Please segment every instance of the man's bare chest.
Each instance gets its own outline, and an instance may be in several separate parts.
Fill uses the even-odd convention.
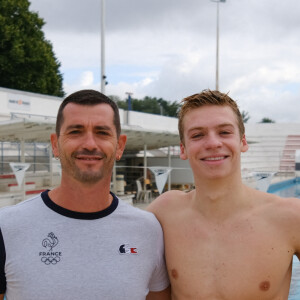
[[[271,295],[278,293],[281,287],[285,288],[285,282],[289,282],[289,278],[291,270],[291,262],[293,253],[284,237],[271,226],[267,226],[263,223],[259,224],[253,220],[241,220],[225,224],[208,224],[199,220],[195,221],[191,220],[184,222],[177,222],[165,229],[166,249],[166,257],[172,283],[181,286],[189,286],[189,290],[200,291],[204,295],[220,295],[214,299],[226,299],[230,295],[229,299],[265,299],[272,299]]]

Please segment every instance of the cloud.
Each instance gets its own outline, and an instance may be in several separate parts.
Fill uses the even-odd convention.
[[[126,92],[133,92],[135,97],[142,98],[147,95],[174,101],[207,88],[215,89],[216,47],[216,3],[209,1],[190,0],[186,1],[176,0],[154,0],[150,1],[130,0],[106,0],[105,63],[108,84],[106,90],[108,94],[116,94],[122,98],[126,97]],[[299,15],[300,4],[299,0],[268,0],[238,1],[228,0],[224,3],[220,3],[220,34],[219,81],[221,91],[229,92],[233,99],[237,99],[242,110],[249,111],[251,118],[249,122],[256,122],[266,117],[285,122],[290,121],[299,122],[299,118],[295,112],[300,111],[300,75],[298,70],[300,63],[300,41],[298,37],[300,29]],[[32,0],[31,8],[39,12],[40,17],[44,18],[47,23],[44,28],[46,36],[52,43],[63,73],[65,90],[69,92],[86,86],[100,90],[100,38],[101,0],[76,1],[70,0]],[[82,74],[87,71],[91,74],[82,81]]]
[[[82,73],[82,76],[80,82],[80,86],[85,87],[87,87],[93,85],[94,79],[94,77],[93,72],[89,71],[86,71]]]

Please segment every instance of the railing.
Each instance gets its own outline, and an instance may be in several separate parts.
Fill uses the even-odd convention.
[[[54,123],[56,122],[56,117],[44,115],[33,114],[21,113],[10,113],[11,118],[12,120],[15,119],[32,120],[37,121],[50,121]]]
[[[300,148],[299,142],[295,143],[295,135],[288,141],[286,136],[273,137],[265,136],[253,137],[248,138],[249,144],[249,150],[241,155],[241,168],[244,173],[256,171],[274,172],[278,175],[283,176],[294,176],[294,166],[289,165],[286,169],[281,163],[283,159],[288,159],[293,163],[295,155],[295,149]],[[31,164],[26,175],[32,176],[36,173],[37,178],[40,176],[46,178],[41,185],[48,185],[52,182],[50,173],[51,167],[49,163],[49,144],[45,143],[25,143],[25,161]],[[144,160],[140,152],[140,157],[127,155],[126,157],[126,151],[123,159],[116,163],[115,175],[123,175],[124,181],[124,192],[128,193],[137,191],[136,182],[137,179],[143,177],[145,173]],[[166,184],[165,189],[174,188],[183,189],[187,189],[193,185],[193,175],[188,163],[188,161],[181,161],[179,157],[180,152],[180,148],[178,147],[170,147],[171,163],[172,170]],[[16,143],[0,142],[0,174],[13,174],[8,162],[20,162],[21,159],[20,144]],[[147,162],[147,166],[168,166],[168,148],[161,148],[162,157],[148,157]],[[154,174],[148,168],[146,178],[151,180],[151,184],[156,190],[155,178]],[[60,175],[59,162],[55,161],[52,167],[56,177]],[[288,153],[292,145],[292,153]]]
[[[49,143],[25,143],[25,156],[26,162],[32,163],[29,171],[49,171]],[[0,142],[0,174],[5,174],[11,171],[9,164],[9,162],[21,162],[21,147],[20,143]]]

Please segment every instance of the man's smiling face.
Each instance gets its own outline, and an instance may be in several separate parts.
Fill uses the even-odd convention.
[[[121,135],[118,139],[115,126],[113,122],[114,115],[112,109],[108,104],[86,105],[82,105],[71,103],[65,107],[63,112],[64,120],[62,124],[59,137],[55,135],[52,136],[53,151],[55,156],[59,156],[62,166],[63,176],[71,177],[80,182],[92,184],[108,176],[110,178],[115,159],[121,156],[125,147],[126,137]]]
[[[237,119],[232,109],[228,106],[207,105],[191,110],[184,116],[183,124],[184,128],[184,143],[181,143],[181,159],[189,159],[190,164],[195,176],[202,178],[217,178],[226,176],[236,171],[240,171],[240,153],[247,151],[248,147],[245,137],[240,137]]]

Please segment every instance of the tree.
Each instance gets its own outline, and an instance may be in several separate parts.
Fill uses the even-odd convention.
[[[45,39],[42,28],[45,23],[43,19],[39,18],[37,13],[29,11],[30,2],[27,0],[0,0],[0,86],[10,88],[39,93],[57,96],[64,96],[62,84],[63,78],[59,70],[60,65],[53,52],[51,43]]]
[[[241,113],[243,120],[244,123],[247,123],[250,118],[250,116],[248,112],[244,111],[241,112]]]
[[[265,118],[267,117],[263,118],[259,123],[275,123],[275,121],[269,118]]]
[[[174,102],[170,102],[165,100],[161,98],[157,99],[156,97],[152,98],[152,97],[147,96],[142,99],[136,99],[132,98],[131,100],[132,110],[142,112],[155,114],[159,114],[172,117],[176,117],[180,104],[175,101]],[[128,109],[128,105],[127,100],[122,100],[117,96],[110,96],[110,98],[114,100],[118,105],[119,108],[127,110]]]

